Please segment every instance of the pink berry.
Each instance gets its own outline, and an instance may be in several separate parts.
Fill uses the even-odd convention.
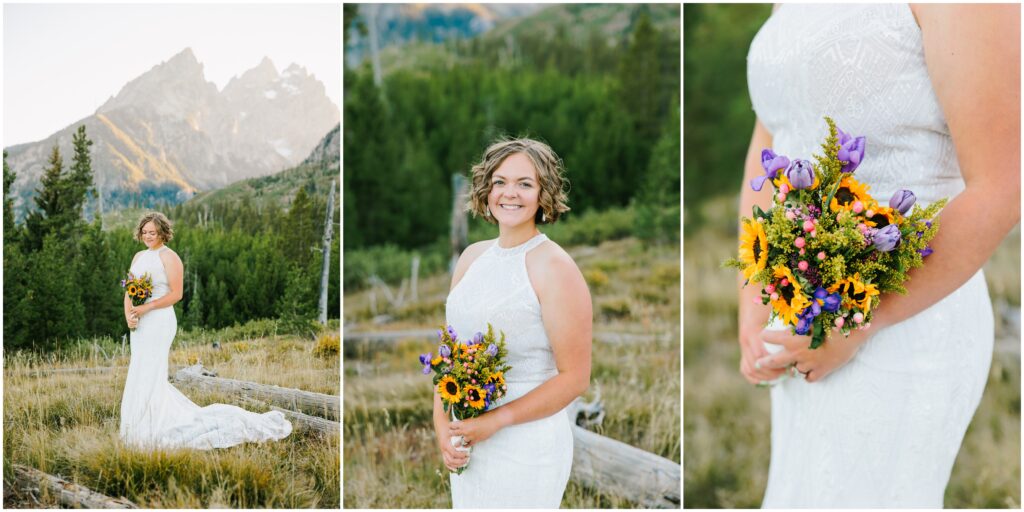
[[[803,224],[803,228],[805,232],[809,232],[815,229],[815,226],[813,222],[809,220],[805,220]]]
[[[864,316],[862,313],[858,312],[858,313],[854,314],[853,319],[854,322],[858,324],[862,323],[864,320]]]
[[[809,266],[807,261],[800,261],[799,260],[798,265],[799,270],[803,271],[807,270]]]
[[[868,218],[873,217],[875,213],[875,211],[871,209],[868,209],[865,213]]]
[[[857,224],[857,228],[862,234],[866,234],[868,229],[868,225],[861,223]]]
[[[789,186],[786,184],[782,184],[779,188],[779,189],[782,194],[787,194],[790,190]]]
[[[478,382],[475,379],[471,379],[471,383],[475,385]]]
[[[802,256],[805,255],[806,250],[803,248],[801,248],[798,252],[798,254]]]
[[[779,192],[776,196],[777,201],[781,203],[785,201],[786,197],[786,194]]]
[[[803,237],[799,237],[795,239],[794,245],[798,248],[802,248],[805,246],[806,242],[804,238]]]
[[[817,232],[816,230],[812,230],[810,233],[810,235],[812,238],[816,238]]]
[[[795,220],[796,216],[796,213],[792,210],[787,210],[785,215],[788,220]]]
[[[779,297],[778,293],[772,293],[770,296],[771,300],[774,301],[779,299]]]
[[[853,211],[856,213],[860,213],[863,211],[864,207],[863,203],[860,201],[855,201],[852,206]]]
[[[837,328],[842,328],[845,323],[845,321],[843,317],[837,317],[834,322]]]
[[[820,260],[824,260],[826,257],[825,253],[822,251],[817,254],[817,259]]]
[[[770,284],[765,287],[765,291],[770,294],[774,292],[775,292],[775,286],[772,284]]]
[[[784,278],[780,281],[780,285],[784,287],[789,285],[789,281],[788,278]]]

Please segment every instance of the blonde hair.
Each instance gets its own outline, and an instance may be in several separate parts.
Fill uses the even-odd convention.
[[[157,234],[165,244],[173,239],[173,224],[165,215],[159,212],[150,212],[145,214],[140,218],[133,236],[138,241],[143,241],[142,236],[143,227],[149,222],[153,222],[157,230]]]
[[[535,216],[535,224],[555,223],[561,214],[570,210],[567,204],[567,191],[568,181],[564,176],[564,166],[562,161],[548,144],[532,139],[524,138],[499,139],[487,148],[481,161],[471,168],[471,188],[466,209],[476,215],[483,216],[490,223],[497,223],[487,212],[487,199],[492,187],[491,180],[492,175],[505,159],[514,154],[521,153],[529,158],[538,175],[540,192],[538,210]]]

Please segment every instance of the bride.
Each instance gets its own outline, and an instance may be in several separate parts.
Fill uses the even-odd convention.
[[[147,273],[152,277],[153,293],[144,305],[134,306],[126,292],[124,299],[125,318],[131,331],[131,358],[121,406],[120,436],[126,444],[143,448],[175,448],[180,447],[200,449],[223,448],[251,441],[281,440],[290,434],[292,426],[279,411],[256,414],[231,405],[215,404],[200,408],[168,382],[168,354],[177,329],[176,317],[172,306],[182,298],[183,266],[179,256],[164,244],[173,238],[172,224],[163,214],[154,212],[144,215],[139,221],[134,236],[149,248],[136,254],[132,262],[131,271],[136,277]]]
[[[757,118],[745,166],[746,183],[761,174],[760,149],[772,147],[779,154],[806,157],[819,150],[824,116],[830,115],[846,133],[867,136],[865,158],[856,173],[877,198],[888,198],[899,188],[911,189],[924,204],[950,196],[925,266],[912,272],[907,295],[884,296],[868,329],[834,337],[820,348],[809,350],[809,338],[764,328],[769,309],[751,301],[759,291],[750,286],[741,290],[739,324],[742,375],[752,384],[771,381],[788,371],[797,378],[783,379],[772,387],[771,462],[763,507],[941,507],[951,468],[987,380],[993,346],[993,315],[981,267],[1020,217],[1020,11],[1017,5],[890,4],[848,5],[784,4],[771,15],[752,42],[748,56],[748,85]],[[768,186],[756,194],[745,185],[741,197],[741,213],[770,203]],[[782,349],[771,355],[765,342]]]
[[[461,475],[452,473],[450,478],[453,508],[558,508],[569,477],[573,455],[573,437],[565,407],[588,388],[591,366],[592,305],[588,287],[570,255],[539,231],[536,224],[553,223],[566,211],[561,162],[548,145],[531,139],[502,140],[488,147],[481,162],[473,167],[469,210],[499,227],[499,238],[471,244],[458,259],[446,307],[447,321],[460,337],[470,337],[490,324],[507,335],[508,351],[507,396],[480,417],[452,423],[444,412],[439,395],[435,391],[433,416],[437,441],[447,468],[454,470],[472,461]],[[452,436],[461,436],[471,452],[462,451],[449,444]]]

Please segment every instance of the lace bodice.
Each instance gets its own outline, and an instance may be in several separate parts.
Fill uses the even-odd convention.
[[[162,260],[160,258],[160,253],[168,249],[165,245],[157,250],[152,250],[148,249],[142,252],[131,266],[131,272],[138,277],[148,272],[152,278],[153,288],[153,295],[147,301],[147,303],[160,298],[167,294],[170,290],[168,280]]]
[[[542,322],[540,304],[528,276],[525,259],[530,250],[547,240],[545,235],[539,234],[521,245],[510,248],[500,248],[496,241],[474,261],[448,297],[446,307],[447,322],[454,327],[460,339],[470,339],[476,331],[485,332],[488,323],[493,324],[496,336],[499,330],[505,332],[509,362],[513,368],[505,376],[508,383],[542,382],[554,376],[557,372],[549,341]],[[511,392],[506,400],[515,399]]]
[[[747,58],[750,97],[759,119],[772,135],[775,152],[792,158],[809,158],[818,152],[827,129],[823,117],[830,115],[845,132],[868,137],[864,162],[856,171],[858,179],[870,185],[872,195],[884,203],[899,187],[912,190],[922,204],[958,194],[964,187],[953,142],[926,69],[921,33],[908,4],[853,4],[835,5],[783,4],[765,23],[752,42]]]

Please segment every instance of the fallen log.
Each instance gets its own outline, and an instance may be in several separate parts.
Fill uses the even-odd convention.
[[[57,498],[58,502],[65,507],[96,509],[131,509],[138,508],[135,504],[124,498],[113,498],[93,491],[83,486],[69,482],[63,479],[26,466],[15,464],[14,469],[16,480],[15,484],[21,489],[35,494],[44,491]]]
[[[281,412],[295,425],[300,428],[308,429],[330,434],[340,434],[340,423],[338,422],[304,414],[297,412],[272,406],[271,409]]]
[[[219,392],[246,398],[251,398],[296,411],[308,412],[327,419],[335,420],[339,419],[340,400],[338,396],[251,382],[218,377],[205,376],[201,373],[207,370],[200,365],[194,365],[175,372],[175,382],[186,384],[201,390]]]
[[[670,460],[610,438],[589,431],[572,424],[574,439],[574,456],[571,477],[584,486],[624,498],[648,508],[680,508],[680,465]]]

